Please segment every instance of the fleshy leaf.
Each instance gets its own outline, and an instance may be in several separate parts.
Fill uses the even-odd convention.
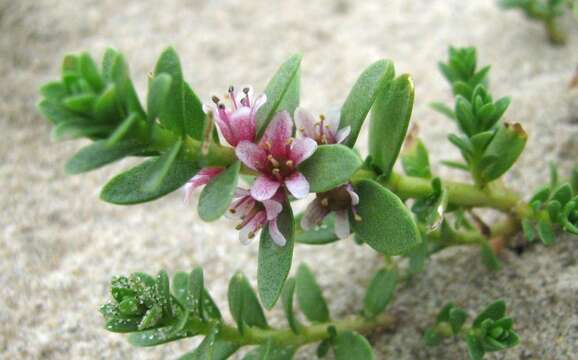
[[[198,212],[201,219],[207,222],[214,221],[221,217],[227,210],[233,198],[240,170],[240,162],[236,161],[205,186],[200,195],[198,206]]]
[[[371,346],[365,337],[357,333],[350,331],[339,332],[334,341],[335,360],[371,360],[375,358]]]
[[[402,75],[389,83],[388,86],[381,90],[376,98],[375,105],[372,110],[369,137],[369,153],[373,158],[374,164],[382,170],[384,176],[388,177],[395,163],[406,135],[412,111],[414,98],[414,86],[411,78],[407,75]]]
[[[239,330],[242,334],[244,331],[245,324],[251,327],[254,326],[261,328],[268,328],[267,322],[260,304],[255,293],[254,292],[245,276],[238,271],[231,279],[229,283],[228,294],[228,299],[230,311],[237,324]]]
[[[393,270],[388,270],[382,269],[376,273],[368,287],[364,299],[364,315],[368,317],[373,317],[383,312],[394,295],[397,284],[397,272]]]
[[[289,325],[294,334],[298,334],[301,325],[295,316],[293,308],[293,304],[295,288],[296,282],[294,278],[289,278],[286,282],[281,296],[283,305],[283,309]]]
[[[297,297],[301,310],[310,321],[317,322],[328,322],[330,317],[328,308],[322,293],[321,289],[317,283],[312,272],[305,264],[301,264],[297,271],[296,280],[296,287]]]
[[[284,246],[278,246],[271,237],[268,228],[262,230],[259,247],[257,276],[258,280],[258,287],[260,298],[265,308],[270,309],[274,306],[282,292],[284,284],[290,270],[292,261],[294,242],[294,220],[290,205],[286,204],[277,218],[277,222],[279,230],[283,235],[287,242]]]
[[[340,116],[340,128],[351,127],[351,132],[345,142],[346,146],[353,147],[356,141],[364,121],[377,98],[378,92],[382,90],[387,82],[393,79],[395,72],[394,67],[392,62],[387,60],[380,60],[371,65],[360,75],[347,97],[341,109]]]
[[[147,147],[133,141],[120,142],[112,146],[107,146],[106,140],[99,140],[83,148],[70,159],[67,161],[65,169],[68,174],[77,174],[93,170],[126,157],[137,154],[147,149]]]
[[[334,226],[335,220],[335,213],[330,213],[323,221],[320,225],[313,229],[307,230],[303,230],[299,225],[302,218],[303,214],[298,215],[295,220],[296,226],[295,241],[299,243],[310,245],[322,245],[334,242],[340,239],[335,234]]]
[[[199,169],[189,160],[177,156],[174,162],[168,168],[158,187],[153,191],[143,191],[143,185],[150,180],[154,173],[163,163],[164,159],[159,157],[148,160],[137,166],[112,178],[105,186],[101,193],[101,198],[105,201],[116,204],[125,205],[140,203],[154,200],[167,194],[177,189],[186,183]]]
[[[363,180],[356,186],[356,191],[360,199],[357,209],[361,219],[360,221],[352,220],[354,230],[361,239],[377,251],[391,256],[402,254],[412,248],[420,242],[420,236],[416,225],[409,211],[398,197],[390,191],[372,180]]]
[[[158,117],[162,109],[168,94],[171,88],[172,79],[170,75],[166,73],[162,73],[154,77],[154,79],[150,82],[148,95],[147,98],[147,114],[149,122],[154,122]]]
[[[309,182],[311,192],[324,192],[346,183],[361,165],[362,162],[358,155],[346,146],[334,144],[335,145],[323,145],[319,146],[313,155],[308,159],[299,165],[299,169]]]
[[[257,119],[257,132],[259,137],[263,134],[267,126],[277,112],[286,110],[292,115],[299,102],[299,87],[300,65],[303,55],[297,54],[289,58],[286,62],[282,64],[268,84],[265,90],[267,101],[259,110],[256,115]]]

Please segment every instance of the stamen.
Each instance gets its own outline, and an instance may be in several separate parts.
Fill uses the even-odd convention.
[[[246,87],[243,89],[244,95],[245,93],[244,104],[242,104],[248,107],[252,107],[251,106],[249,95],[249,89],[250,88]]]
[[[327,198],[323,198],[321,201],[321,205],[324,207],[328,207],[329,206],[329,202]]]
[[[270,153],[267,157],[268,161],[276,168],[279,167],[279,163]]]
[[[266,150],[271,150],[272,146],[272,144],[268,140],[263,143],[262,142],[262,147]]]
[[[295,139],[293,138],[289,138],[286,143],[288,145],[294,144],[293,143]]]
[[[301,133],[305,133],[305,128],[304,127],[300,127],[299,130]]]
[[[250,89],[248,87],[244,87],[246,88],[243,88],[243,92],[247,95],[248,95]]]
[[[294,165],[294,162],[291,160],[287,160],[285,164],[286,164],[286,166],[290,169],[292,169]]]
[[[275,168],[271,170],[272,173],[278,181],[282,181],[283,180],[281,174],[280,175],[280,170],[279,168]]]
[[[234,91],[234,87],[232,86],[230,86],[228,90],[228,93],[231,100],[235,109],[239,108],[238,107],[238,104],[237,104]]]
[[[212,101],[217,105],[221,104],[220,103],[220,99],[216,96],[212,96]]]

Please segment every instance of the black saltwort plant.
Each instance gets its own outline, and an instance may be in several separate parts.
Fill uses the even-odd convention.
[[[578,234],[578,170],[567,183],[560,180],[554,166],[549,186],[540,188],[528,203],[500,181],[522,152],[527,137],[521,125],[501,122],[510,101],[507,97],[494,101],[488,87],[489,66],[478,70],[474,48],[450,49],[449,62],[439,64],[456,97],[453,108],[438,103],[433,106],[456,122],[459,133],[448,138],[463,154],[463,162],[449,161],[444,163],[470,173],[473,184],[441,179],[432,172],[427,149],[414,131],[406,137],[414,100],[414,86],[409,75],[396,76],[392,62],[380,59],[363,71],[338,112],[315,117],[299,106],[301,56],[294,55],[281,65],[261,96],[254,96],[252,88],[229,89],[224,98],[215,97],[205,106],[184,79],[176,53],[171,47],[163,52],[149,78],[146,108],[138,99],[124,58],[117,50],[108,49],[99,67],[87,53],[65,56],[60,80],[43,85],[39,111],[53,124],[52,139],[86,138],[93,141],[70,159],[65,168],[69,174],[83,173],[130,156],[144,158],[142,163],[112,178],[103,188],[100,198],[114,204],[127,205],[153,201],[184,186],[187,199],[196,188],[203,186],[197,210],[204,221],[215,221],[227,212],[239,218],[239,238],[247,243],[260,232],[256,293],[242,272],[231,276],[227,298],[233,323],[226,322],[206,287],[202,268],[174,274],[172,283],[164,270],[154,277],[141,272],[111,280],[111,301],[100,308],[109,331],[129,334],[128,340],[136,346],[152,346],[197,335],[205,338],[198,347],[180,359],[225,359],[242,347],[253,346],[244,359],[289,359],[304,344],[319,343],[317,353],[322,358],[332,349],[337,359],[373,359],[372,349],[364,334],[395,328],[395,316],[385,312],[399,283],[423,272],[429,255],[455,245],[479,246],[483,263],[493,270],[500,266],[496,254],[521,227],[530,241],[539,238],[547,245],[553,243],[556,229]],[[352,233],[357,244],[366,244],[385,257],[385,265],[374,274],[358,314],[345,319],[333,319],[312,270],[302,263],[293,277],[289,277],[294,245],[323,245],[349,237]],[[484,353],[507,349],[519,342],[510,318],[505,318],[505,304],[499,300],[480,314],[469,327],[465,327],[466,312],[452,304],[443,309],[434,326],[425,333],[426,344],[433,345],[452,335],[466,340],[471,359],[481,359]],[[280,299],[289,327],[275,328],[268,323],[263,307],[270,310]],[[369,118],[369,154],[363,159],[354,146],[365,118]],[[473,211],[477,208],[490,208],[505,214],[505,221],[486,225]],[[316,196],[304,213],[293,215],[291,203],[313,192]],[[295,314],[294,298],[308,323],[299,320]],[[399,156],[405,175],[393,170]]]
[[[557,20],[560,16],[564,15],[566,10],[570,9],[578,22],[578,0],[499,0],[498,2],[501,7],[505,9],[517,9],[523,12],[525,16],[529,19],[543,23],[549,40],[552,44],[561,45],[566,42],[564,33],[559,30]]]

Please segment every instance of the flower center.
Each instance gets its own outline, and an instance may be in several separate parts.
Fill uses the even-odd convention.
[[[295,170],[296,164],[290,159],[286,156],[280,155],[274,156],[271,152],[271,145],[269,142],[265,142],[263,147],[267,152],[267,159],[264,171],[266,173],[276,180],[281,181],[292,174]],[[287,148],[285,152],[286,154],[290,154],[290,147],[293,142],[293,138],[290,138],[287,142],[286,146]]]
[[[348,191],[342,186],[323,193],[318,193],[317,196],[321,201],[321,205],[328,208],[332,211],[336,211],[343,210],[351,208],[352,204],[351,197]]]

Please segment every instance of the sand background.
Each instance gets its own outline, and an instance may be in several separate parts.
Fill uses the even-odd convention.
[[[302,52],[302,103],[316,113],[341,103],[358,74],[375,59],[391,58],[400,72],[411,72],[417,89],[413,121],[418,123],[439,175],[458,175],[436,164],[437,160],[458,157],[454,148],[445,140],[452,124],[428,108],[429,101],[450,99],[448,86],[436,69],[436,60],[445,58],[448,45],[476,45],[481,64],[492,64],[491,86],[495,96],[512,95],[513,101],[505,119],[520,121],[531,135],[526,153],[506,179],[525,195],[547,178],[546,163],[556,159],[566,174],[578,155],[578,91],[566,88],[578,62],[578,28],[569,15],[561,21],[571,37],[565,48],[550,47],[540,25],[528,22],[517,12],[501,12],[491,0],[241,1],[92,1],[1,1],[0,6],[0,185],[0,359],[170,359],[194,347],[195,340],[183,341],[152,349],[133,349],[122,336],[105,332],[97,308],[106,298],[110,276],[140,270],[188,270],[197,265],[204,266],[208,287],[226,314],[226,288],[229,276],[239,269],[255,280],[257,245],[242,247],[226,219],[215,224],[202,224],[192,207],[183,206],[179,192],[149,204],[132,207],[113,206],[98,200],[99,189],[110,176],[134,163],[129,160],[89,174],[73,177],[64,175],[64,162],[84,144],[77,142],[51,144],[48,124],[35,112],[39,85],[58,76],[61,57],[67,52],[87,50],[100,57],[108,45],[122,50],[130,63],[132,75],[141,95],[149,72],[163,48],[172,44],[179,50],[187,79],[202,99],[223,91],[231,84],[252,84],[261,90],[277,66],[293,52]],[[480,264],[476,249],[453,249],[435,257],[425,275],[403,288],[390,308],[402,318],[400,332],[371,336],[379,359],[466,359],[463,345],[455,341],[437,349],[425,349],[420,341],[422,332],[445,301],[452,300],[474,312],[498,296],[507,299],[523,340],[519,347],[488,359],[570,359],[578,353],[578,243],[563,236],[557,245],[548,249],[538,246],[520,255],[504,253],[504,271],[489,274]],[[335,318],[357,310],[371,274],[380,264],[379,256],[368,248],[346,241],[320,248],[298,246],[294,264],[304,261],[313,264]],[[312,347],[299,353],[298,359],[312,358]],[[284,325],[278,309],[269,315]]]

